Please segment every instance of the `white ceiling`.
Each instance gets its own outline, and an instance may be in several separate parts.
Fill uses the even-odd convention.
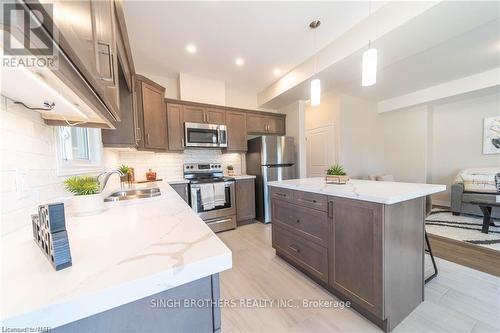
[[[375,41],[371,44],[378,49],[378,64],[377,83],[370,87],[361,87],[361,61],[363,49],[356,52],[345,58],[318,74],[321,79],[323,91],[336,91],[359,97],[378,101],[398,96],[435,85],[500,67],[500,2],[442,2]],[[309,85],[307,79],[265,105],[271,108],[278,108],[298,99],[309,99]]]
[[[274,68],[279,68],[285,73],[315,53],[314,47],[313,34],[308,27],[309,22],[318,18],[323,22],[317,32],[317,49],[326,45],[364,19],[368,14],[368,2],[362,1],[340,2],[181,2],[156,1],[124,1],[125,17],[137,73],[148,73],[169,77],[177,77],[179,72],[225,81],[229,85],[246,89],[257,93],[277,79],[273,73]],[[188,54],[185,48],[188,43],[194,43],[199,51],[195,54]],[[234,62],[237,57],[245,58],[245,66],[237,67]],[[385,2],[372,2],[372,12],[381,7]]]

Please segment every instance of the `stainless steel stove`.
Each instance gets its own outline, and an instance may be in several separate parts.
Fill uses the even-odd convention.
[[[189,185],[190,199],[190,204],[192,208],[207,224],[214,232],[218,232],[236,228],[235,189],[235,182],[233,178],[225,177],[223,171],[221,164],[217,163],[186,163],[183,168],[184,178],[190,181]],[[225,196],[225,203],[214,207],[210,209],[205,209],[202,202],[200,186],[203,184],[211,184],[224,182]]]

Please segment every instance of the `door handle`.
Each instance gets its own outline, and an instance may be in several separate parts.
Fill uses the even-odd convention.
[[[333,201],[328,201],[328,216],[329,218],[333,218]]]
[[[108,77],[104,76],[99,76],[100,79],[104,81],[113,82],[115,81],[114,64],[113,54],[111,46],[111,44],[106,42],[100,41],[97,42],[98,46],[98,54],[107,55],[110,68],[110,76]],[[107,49],[107,53],[100,50],[99,46],[103,46]],[[100,61],[99,62],[99,75],[103,74],[101,73],[102,67]]]
[[[146,144],[148,144],[149,146],[150,140],[150,136],[148,132],[146,135]]]
[[[314,200],[301,198],[300,200],[303,201],[313,203],[317,203],[317,200],[313,199]]]
[[[138,127],[136,127],[135,130],[135,140],[136,142],[141,141],[141,129]]]

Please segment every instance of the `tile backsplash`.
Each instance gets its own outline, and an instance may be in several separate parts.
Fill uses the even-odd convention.
[[[242,174],[242,162],[245,158],[243,154],[235,153],[231,153],[223,154],[220,150],[204,149],[187,149],[182,153],[154,153],[150,152],[124,151],[119,151],[119,160],[120,164],[124,164],[134,168],[135,170],[136,179],[145,179],[145,174],[149,168],[153,169],[157,173],[157,177],[166,180],[175,180],[183,178],[183,164],[195,162],[214,162],[221,163],[225,171],[228,165],[233,165],[236,174]]]

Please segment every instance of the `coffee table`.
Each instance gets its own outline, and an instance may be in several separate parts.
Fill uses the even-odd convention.
[[[483,219],[482,232],[487,234],[489,230],[489,226],[495,226],[491,217],[491,212],[493,207],[500,207],[500,202],[496,202],[476,201],[472,201],[469,203],[473,204],[478,205],[481,210],[483,213]]]

